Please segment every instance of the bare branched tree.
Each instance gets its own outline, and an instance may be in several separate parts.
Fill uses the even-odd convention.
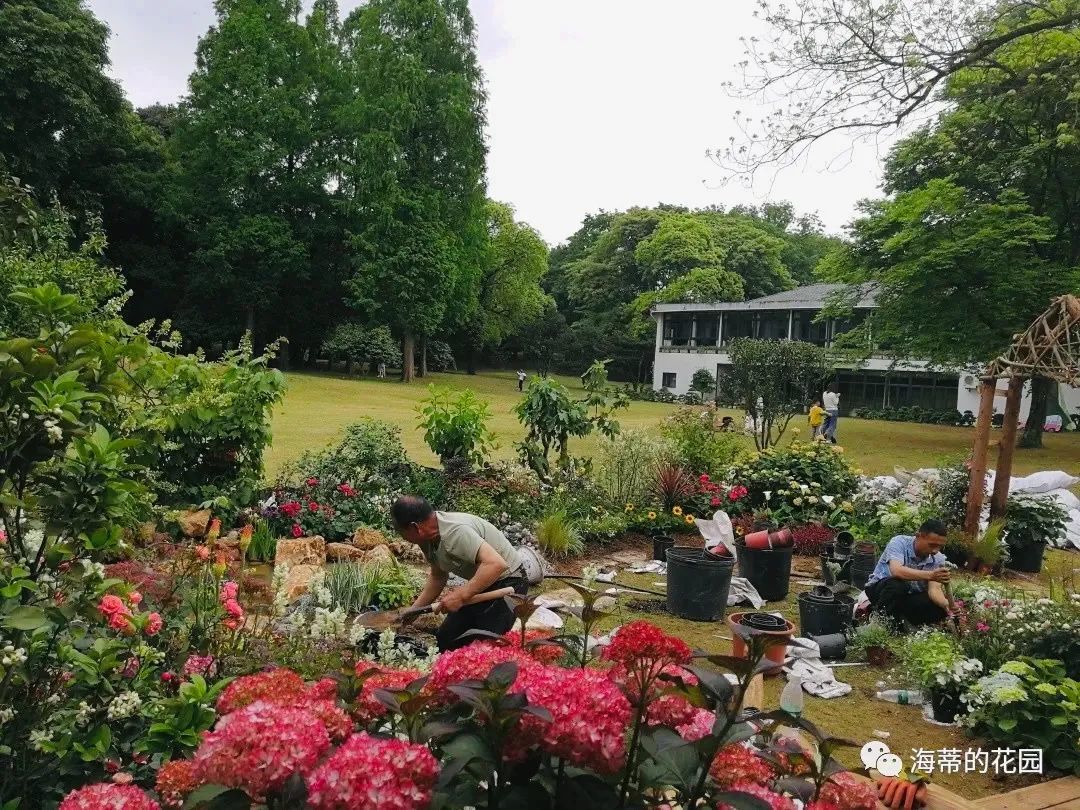
[[[710,156],[726,171],[748,180],[761,168],[783,168],[802,158],[815,143],[834,133],[846,132],[852,142],[902,127],[942,100],[942,87],[949,77],[966,68],[1001,67],[995,58],[1002,48],[1020,38],[1055,30],[1080,31],[1080,0],[788,0],[760,0],[757,15],[769,25],[770,35],[764,43],[753,37],[746,39],[746,59],[739,64],[740,80],[728,84],[735,95],[765,106],[770,112],[759,120],[737,111],[738,136],[730,137],[728,146],[710,151]]]

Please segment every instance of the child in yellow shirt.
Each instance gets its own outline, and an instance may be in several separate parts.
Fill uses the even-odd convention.
[[[826,412],[822,406],[820,400],[815,400],[809,411],[808,422],[811,429],[811,439],[818,439],[821,435],[822,427],[824,423]]]

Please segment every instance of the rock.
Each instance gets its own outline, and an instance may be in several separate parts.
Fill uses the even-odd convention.
[[[361,526],[356,529],[352,538],[352,544],[363,550],[368,550],[381,545],[385,545],[389,542],[383,533],[376,529]]]
[[[326,542],[320,535],[315,537],[293,538],[280,538],[277,542],[275,565],[286,565],[290,566],[305,565],[322,566],[326,561]]]
[[[402,561],[407,562],[424,563],[425,559],[423,554],[419,547],[415,544],[403,541],[393,541],[388,545],[394,557]]]
[[[211,519],[211,512],[208,508],[201,510],[188,510],[180,513],[177,518],[177,522],[183,534],[188,537],[195,538],[202,538],[207,532],[208,526]]]
[[[388,545],[380,545],[362,553],[361,560],[368,565],[375,565],[391,563],[395,563],[395,559]]]
[[[364,559],[366,552],[349,543],[331,542],[326,545],[326,551],[327,559],[331,561],[340,561]]]
[[[287,601],[292,602],[307,592],[313,580],[322,567],[322,565],[300,564],[290,566],[282,587],[285,592]]]
[[[215,547],[225,549],[239,549],[239,534],[237,531],[233,530],[223,537],[220,537],[215,543]]]

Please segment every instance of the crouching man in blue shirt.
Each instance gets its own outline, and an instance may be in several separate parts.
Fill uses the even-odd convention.
[[[949,612],[948,601],[942,585],[949,582],[950,575],[946,559],[941,552],[946,542],[946,528],[940,520],[932,519],[922,523],[915,536],[901,535],[892,538],[881,555],[865,589],[873,611],[884,615],[899,624],[906,622],[916,626],[938,623],[946,618]]]

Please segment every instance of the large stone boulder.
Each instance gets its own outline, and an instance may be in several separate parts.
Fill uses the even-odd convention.
[[[322,565],[297,564],[289,568],[282,587],[285,593],[288,602],[293,602],[308,591],[315,576],[322,569]]]
[[[391,563],[395,563],[395,559],[388,545],[379,545],[363,553],[362,562],[368,565],[375,565]]]
[[[352,538],[352,544],[363,550],[368,550],[388,543],[386,536],[379,530],[363,526],[361,526],[356,529]]]
[[[275,561],[275,565],[286,565],[290,566],[307,565],[320,566],[325,564],[327,556],[326,543],[322,536],[294,538],[280,538],[277,542]]]
[[[188,537],[193,538],[200,538],[206,535],[209,523],[211,519],[211,510],[207,509],[201,510],[189,510],[181,512],[177,518],[177,522],[183,534]]]
[[[326,546],[326,553],[328,561],[345,561],[363,559],[367,552],[349,543],[330,542]]]
[[[416,563],[423,564],[426,560],[420,548],[415,544],[404,541],[390,541],[389,547],[394,557],[406,563]]]

